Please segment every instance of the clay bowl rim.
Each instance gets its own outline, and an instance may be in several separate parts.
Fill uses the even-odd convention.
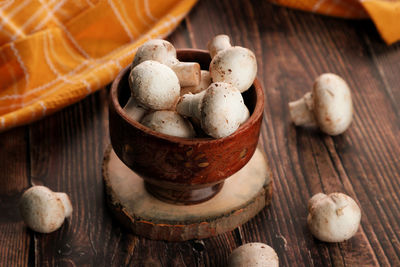
[[[194,145],[209,144],[224,142],[234,138],[255,124],[259,117],[263,115],[264,105],[264,92],[257,78],[254,81],[252,85],[254,88],[256,95],[256,101],[254,109],[249,119],[234,132],[231,135],[221,138],[204,137],[200,138],[185,138],[172,136],[157,132],[143,125],[137,121],[130,118],[123,109],[120,104],[118,98],[118,86],[125,75],[130,69],[130,65],[121,70],[113,82],[111,88],[111,100],[116,112],[120,116],[133,127],[134,127],[147,134],[173,143],[192,146]],[[177,54],[182,53],[205,53],[209,54],[207,50],[197,49],[177,49]]]

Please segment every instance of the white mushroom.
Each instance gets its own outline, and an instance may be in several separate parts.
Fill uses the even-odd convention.
[[[346,82],[340,76],[330,73],[326,73],[319,76],[314,83],[312,92],[308,92],[301,99],[289,103],[290,116],[295,125],[318,126],[324,132],[330,135],[338,135],[342,133],[348,128],[352,121],[353,108],[350,90]]]
[[[189,93],[196,94],[207,89],[211,83],[211,77],[209,71],[201,70],[201,79],[199,84],[200,85],[181,88],[181,93],[180,91],[181,96]]]
[[[257,62],[254,53],[249,49],[238,46],[231,46],[229,42],[229,37],[226,35],[218,35],[211,40],[208,44],[208,49],[212,57],[212,60],[210,64],[210,74],[213,82],[224,82],[232,84],[235,87],[241,92],[243,92],[249,89],[253,83],[257,72]]]
[[[143,117],[147,111],[148,110],[140,106],[137,102],[134,97],[131,96],[128,101],[124,108],[123,108],[128,116],[132,119],[136,121],[140,121]]]
[[[350,197],[342,193],[333,193],[326,195],[322,193],[318,193],[309,200],[308,205],[309,214],[307,220],[308,225],[311,232],[315,237],[322,241],[329,242],[341,242],[350,239],[357,231],[359,227],[361,216],[361,212],[359,207],[355,201]]]
[[[172,109],[180,97],[180,88],[178,79],[174,72],[167,66],[156,61],[149,60],[141,63],[132,69],[129,76],[129,81],[132,97],[136,100],[138,104],[147,108],[157,110]]]
[[[279,259],[276,253],[273,248],[265,244],[261,243],[248,243],[235,249],[231,254],[228,259],[228,265],[226,266],[233,267],[259,267],[263,266],[268,267],[279,267]]]
[[[177,113],[173,111],[155,111],[145,116],[141,122],[144,125],[150,128],[155,131],[165,134],[185,138],[192,138],[195,136],[195,132],[190,122],[182,117]]]
[[[139,64],[144,61],[149,60],[154,60],[166,65],[170,67],[176,74],[182,87],[191,86],[195,86],[199,84],[200,80],[200,65],[195,62],[181,62],[175,57],[177,56],[176,51],[173,45],[169,42],[165,40],[159,39],[154,39],[148,41],[138,48],[131,66],[132,69]]]
[[[34,186],[24,192],[20,200],[19,207],[21,215],[24,221],[28,226],[28,227],[37,232],[44,233],[50,233],[60,228],[65,218],[71,216],[73,209],[69,198],[67,194],[52,191],[48,188],[43,186]]]
[[[176,107],[178,113],[184,116],[196,118],[200,120],[201,127],[205,132],[207,134],[215,138],[219,138],[227,136],[236,131],[240,125],[246,121],[249,116],[249,112],[245,104],[240,91],[228,83],[218,82],[216,83],[212,83],[206,90],[194,95],[190,94],[186,94],[181,98]]]

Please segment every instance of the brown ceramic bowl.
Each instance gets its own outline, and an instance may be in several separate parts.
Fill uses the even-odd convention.
[[[240,170],[251,158],[256,148],[258,142],[264,107],[264,94],[261,86],[256,78],[251,88],[242,95],[251,114],[250,118],[235,132],[230,136],[218,139],[208,138],[200,138],[188,139],[175,137],[156,132],[129,118],[122,108],[130,98],[130,90],[128,82],[129,67],[121,71],[114,81],[111,88],[109,106],[109,128],[112,147],[120,159],[131,169],[145,180],[146,188],[157,197],[165,201],[181,204],[190,204],[204,201],[212,197],[221,189],[224,179]],[[184,49],[176,51],[179,61],[198,62],[202,69],[208,69],[211,59],[207,51],[191,49]]]

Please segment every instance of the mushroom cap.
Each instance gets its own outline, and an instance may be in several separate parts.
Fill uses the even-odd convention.
[[[246,48],[238,46],[234,46],[221,51],[216,54],[212,60],[210,64],[210,71],[211,77],[213,82],[224,82],[232,84],[235,87],[241,92],[243,92],[250,88],[256,76],[257,70],[257,65],[255,56],[253,52]]]
[[[148,41],[138,48],[130,68],[132,69],[139,64],[147,60],[153,60],[168,65],[176,60],[176,50],[173,45],[169,42],[165,40],[159,39],[153,39]]]
[[[313,90],[312,92],[314,101],[313,100],[314,107],[313,107],[315,118],[321,130],[330,135],[338,135],[344,132],[349,126],[352,121],[353,108],[350,90],[346,82],[340,76],[330,73],[326,73],[319,76],[314,83]]]
[[[24,221],[28,226],[28,227],[37,232],[44,233],[49,233],[54,231],[58,229],[62,224],[65,218],[65,213],[64,206],[62,200],[55,195],[49,188],[42,186],[35,186],[25,191],[20,200],[19,205],[20,212],[22,217]]]
[[[307,219],[308,226],[312,234],[319,240],[327,242],[341,242],[349,239],[357,232],[361,218],[361,212],[359,207],[355,201],[350,197],[342,193],[332,193],[328,195],[318,193],[309,200],[308,207],[309,213]]]
[[[174,111],[156,111],[147,115],[142,119],[141,123],[155,131],[165,134],[185,138],[191,138],[195,136],[195,132],[190,122],[184,118]]]
[[[205,92],[204,96],[201,103],[201,127],[207,134],[215,138],[219,138],[228,136],[237,130],[243,121],[246,114],[246,107],[242,96],[238,89],[237,89],[230,84],[222,82],[217,82],[211,84]]]
[[[141,63],[132,69],[129,76],[129,82],[132,95],[140,105],[156,110],[169,109],[173,107],[179,99],[180,89],[179,81],[173,70],[167,66],[156,61],[149,60]]]
[[[274,267],[279,267],[279,259],[276,253],[273,248],[265,244],[261,243],[255,243],[248,243],[237,248],[232,252],[228,259],[228,267],[259,267],[263,266]]]

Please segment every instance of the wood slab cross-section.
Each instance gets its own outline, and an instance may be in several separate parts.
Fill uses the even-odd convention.
[[[193,205],[177,205],[164,202],[157,199],[146,190],[143,179],[127,167],[117,156],[113,150],[108,149],[105,154],[103,166],[103,177],[110,207],[114,214],[123,224],[131,229],[134,233],[151,239],[173,241],[183,241],[191,239],[202,239],[229,231],[246,222],[253,217],[271,201],[272,191],[272,178],[269,166],[263,153],[258,148],[247,165],[233,175],[227,178],[220,192],[208,201]]]

